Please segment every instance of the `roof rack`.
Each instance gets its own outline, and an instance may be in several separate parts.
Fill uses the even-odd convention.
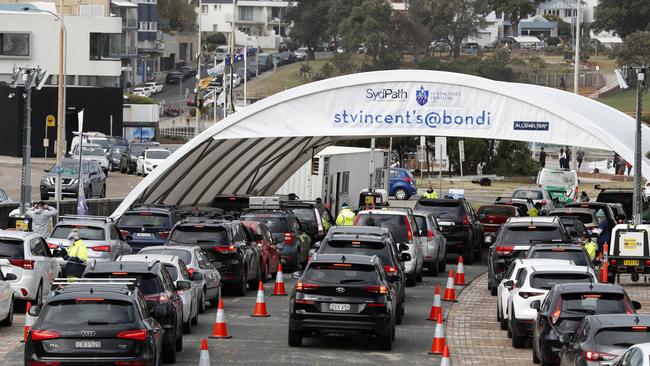
[[[160,263],[160,260],[156,259],[155,259],[150,262],[149,263],[147,267],[148,270],[150,270],[158,263]]]
[[[251,196],[249,199],[249,209],[254,210],[267,210],[282,209],[286,209],[289,200],[287,196]]]
[[[371,211],[376,210],[383,211],[381,210],[390,211],[405,211],[411,214],[412,216],[413,212],[413,209],[408,207],[385,206],[384,206],[381,206],[374,209],[368,209]]]
[[[52,285],[62,286],[79,285],[107,285],[124,286],[135,287],[136,278],[55,278],[52,283]]]
[[[73,215],[62,215],[64,216],[59,216],[59,221],[66,219],[87,220],[97,221],[108,222],[112,222],[113,220],[112,218],[105,216],[95,216]]]

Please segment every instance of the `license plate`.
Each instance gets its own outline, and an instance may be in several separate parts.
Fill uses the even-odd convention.
[[[349,311],[351,307],[350,308],[350,304],[339,304],[331,303],[333,304],[329,304],[329,309],[333,311]]]
[[[625,266],[639,266],[639,260],[624,260],[623,262]]]
[[[101,348],[101,342],[99,341],[75,341],[75,348],[82,348],[86,349],[93,348]]]
[[[151,238],[152,236],[152,234],[150,233],[136,233],[133,235],[137,238]]]

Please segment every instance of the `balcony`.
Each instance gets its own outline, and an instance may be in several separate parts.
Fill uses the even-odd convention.
[[[137,29],[138,27],[138,21],[137,17],[135,18],[122,18],[122,25],[123,29]]]
[[[120,56],[122,57],[126,57],[137,56],[138,54],[138,50],[136,46],[123,46],[121,47],[120,48]]]

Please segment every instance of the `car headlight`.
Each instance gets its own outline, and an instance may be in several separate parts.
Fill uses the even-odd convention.
[[[147,166],[151,166],[154,164],[150,161],[145,161],[145,165]]]
[[[70,185],[73,185],[78,183],[78,178],[75,178],[71,180]]]
[[[137,160],[138,157],[134,155],[131,155],[131,159],[133,160]]]

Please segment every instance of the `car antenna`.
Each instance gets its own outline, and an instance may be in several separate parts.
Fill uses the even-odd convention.
[[[640,320],[639,321],[638,315],[636,315],[634,320],[635,324],[638,324]]]
[[[341,258],[341,262],[344,263],[345,263],[346,259],[347,258],[343,255]]]

